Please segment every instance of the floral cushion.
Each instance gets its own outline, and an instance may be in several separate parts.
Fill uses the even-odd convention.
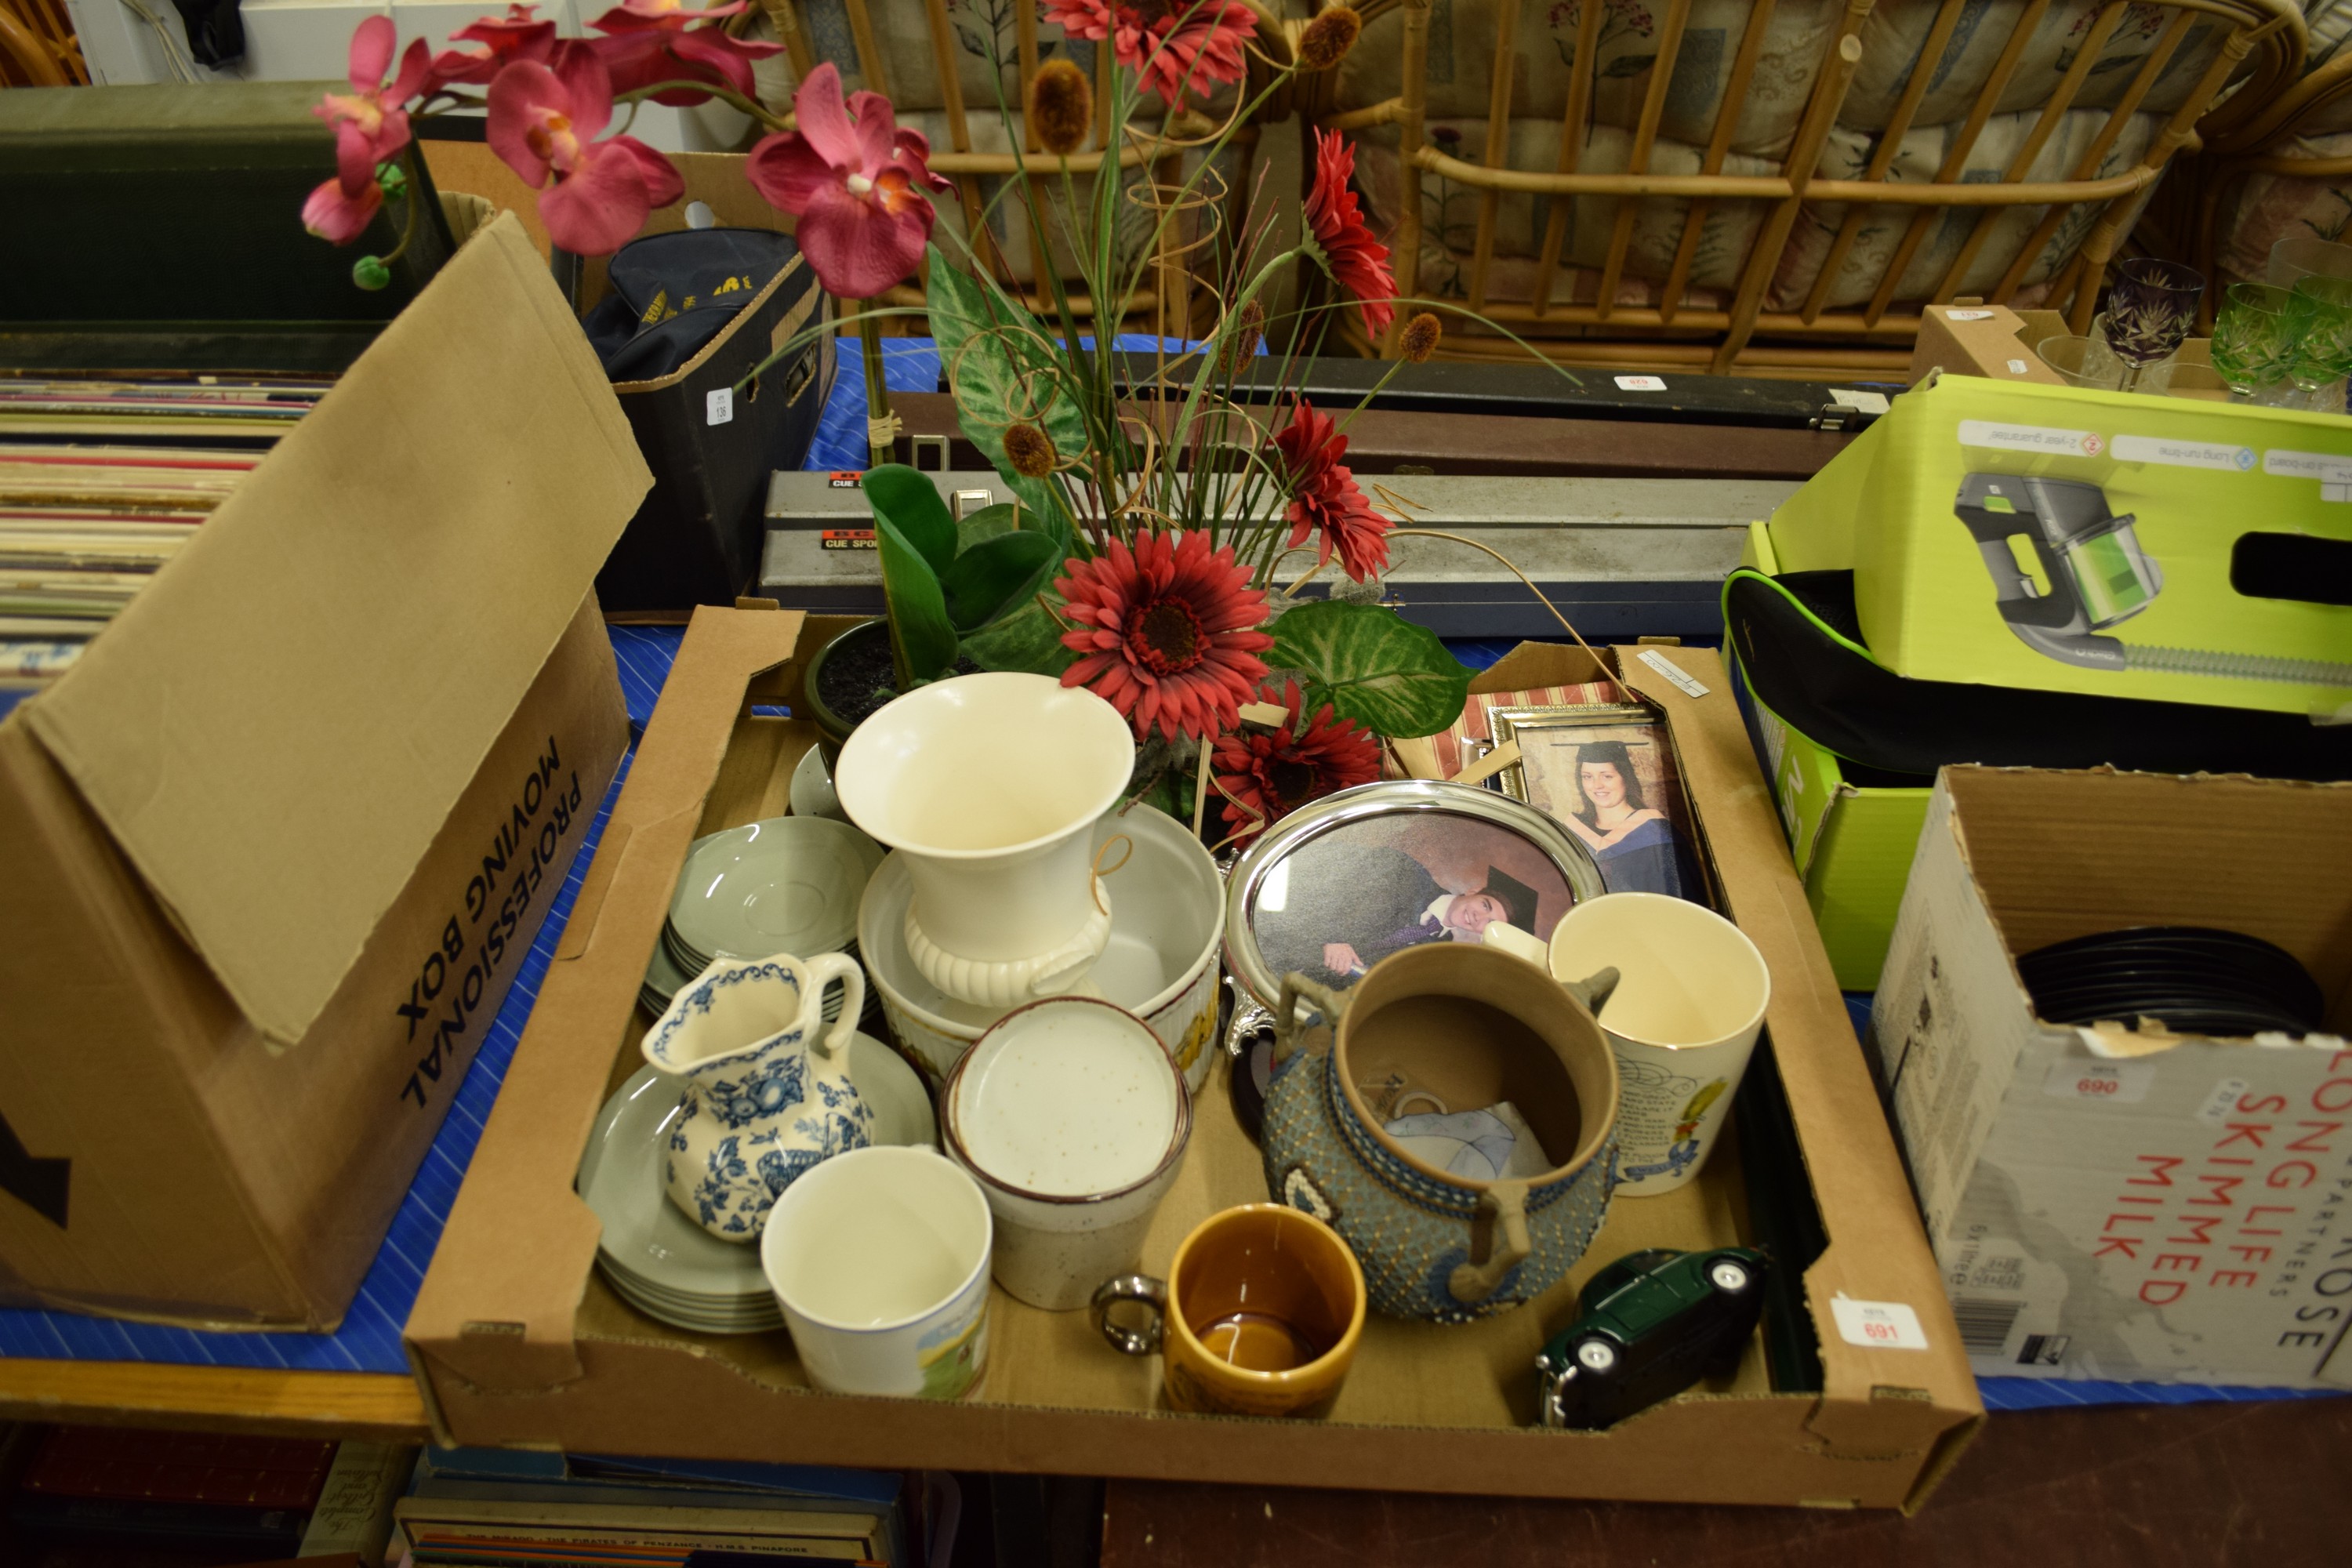
[[[980,200],[990,227],[1017,277],[1034,281],[1032,230],[1027,206],[1017,192],[1003,192],[1004,179],[990,177],[980,180]],[[1159,213],[1145,201],[1151,172],[1140,167],[1124,173],[1125,192],[1116,229],[1124,258],[1137,257],[1153,244]],[[951,193],[932,197],[941,221],[934,239],[952,261],[963,262],[968,219],[961,194]],[[1048,211],[1052,244],[1064,279],[1080,276],[1075,257],[1066,249],[1068,224],[1052,219],[1067,203],[1057,180],[1045,184],[1040,205]],[[1012,135],[993,110],[988,114],[968,113],[974,153],[1009,153],[1023,117],[1013,115]],[[899,122],[923,132],[937,149],[950,145],[946,112],[919,110],[902,113]],[[1247,148],[1228,147],[1220,158],[1216,174],[1198,188],[1210,194],[1232,188],[1248,160]],[[1202,230],[1199,213],[1188,209],[1172,225],[1178,248],[1184,249]],[[1088,205],[1094,200],[1095,176],[1080,175],[1074,179],[1078,202]],[[1183,176],[1188,181],[1201,170],[1205,153],[1194,150],[1184,155]]]
[[[1023,95],[1018,75],[1018,7],[1024,0],[944,0],[966,112],[974,123],[996,116],[1001,81],[1003,104],[1017,107]],[[940,109],[945,106],[926,0],[866,0],[866,11],[890,97],[901,110]],[[797,7],[814,58],[835,61],[849,90],[883,86],[864,80],[846,0],[790,0]],[[1041,3],[1036,31],[1038,61],[1066,58],[1095,76],[1097,42],[1066,39],[1060,27],[1045,21]],[[1283,0],[1264,8],[1278,16],[1307,16],[1316,9],[1310,0]],[[1146,93],[1137,110],[1138,118],[1157,119],[1161,105],[1157,98]],[[1231,104],[1233,89],[1227,87],[1210,101],[1218,108]]]
[[[1020,0],[946,0],[960,80],[968,117],[975,123],[996,117],[1000,82],[1007,104],[1019,103],[1017,20]],[[926,0],[867,0],[867,12],[887,91],[901,112],[945,107]],[[795,0],[814,58],[836,62],[847,90],[886,90],[884,84],[865,79],[845,0]],[[1097,42],[1065,39],[1060,28],[1040,19],[1037,28],[1039,59],[1068,58],[1094,74]]]
[[[1832,33],[1844,14],[1843,0],[1790,0],[1775,8],[1732,148],[1744,154],[1778,157],[1789,146]],[[1704,147],[1712,134],[1734,60],[1756,10],[1751,0],[1693,0],[1659,131],[1665,138]],[[1426,79],[1429,116],[1451,120],[1486,116],[1489,110],[1498,8],[1489,0],[1435,0],[1432,7]],[[1583,0],[1520,0],[1512,110],[1515,118],[1550,120],[1555,138],[1565,112]],[[1655,39],[1664,0],[1597,0],[1604,8],[1598,28],[1598,75],[1592,116],[1600,124],[1636,127],[1657,50]],[[1341,109],[1366,107],[1402,93],[1402,7],[1373,21],[1339,68],[1335,100]],[[1553,167],[1549,149],[1539,162],[1521,167]]]
[[[1438,297],[1467,298],[1470,258],[1475,237],[1481,193],[1444,177],[1425,175],[1423,181],[1423,225],[1421,290]],[[1486,280],[1490,300],[1530,302],[1550,203],[1525,193],[1503,192],[1497,202],[1494,263]],[[1691,303],[1702,304],[1734,287],[1769,204],[1724,200],[1712,204],[1690,270]],[[1687,198],[1656,197],[1639,201],[1617,302],[1631,305],[1654,303],[1654,284],[1666,279],[1692,205]],[[1574,198],[1551,295],[1553,301],[1591,300],[1613,234],[1619,197],[1597,195]],[[1392,233],[1401,214],[1401,185],[1394,130],[1367,133],[1359,140],[1358,174],[1376,232]],[[1517,167],[1550,167],[1556,155],[1560,128],[1554,120],[1513,120],[1508,160]],[[1487,127],[1484,120],[1442,120],[1428,125],[1433,142],[1454,156],[1475,163],[1483,156]],[[1612,173],[1626,169],[1633,134],[1605,124],[1591,132],[1582,164],[1588,171]],[[1661,139],[1654,147],[1649,167],[1659,174],[1696,174],[1702,161],[1702,149]],[[1779,166],[1769,160],[1732,154],[1722,171],[1734,175],[1770,175]]]
[[[1777,158],[1790,146],[1830,44],[1846,15],[1842,0],[1787,0],[1774,8],[1730,146],[1741,153]],[[1711,141],[1733,66],[1756,10],[1752,0],[1693,0],[1658,129],[1666,139],[1703,147]],[[1483,118],[1489,110],[1498,9],[1487,0],[1433,0],[1428,45],[1427,113],[1434,119]],[[1864,52],[1839,121],[1864,132],[1886,129],[1936,23],[1939,0],[1880,0],[1863,26]],[[1913,117],[1916,127],[1964,121],[2027,10],[2027,0],[1967,0]],[[1635,129],[1648,91],[1664,0],[1593,0],[1602,5],[1592,116],[1599,123]],[[1513,118],[1564,117],[1583,0],[1519,0]],[[2055,0],[2036,27],[1995,110],[2006,114],[2043,106],[2077,56],[2106,0]],[[2087,110],[2119,102],[2174,14],[2167,7],[2135,2],[2106,39],[2074,102]],[[1402,7],[1373,22],[1340,68],[1335,100],[1341,110],[1365,107],[1401,93]],[[2142,103],[2147,111],[2169,114],[2184,102],[2221,47],[2226,29],[2216,18],[2200,17]],[[1549,157],[1520,167],[1551,168]]]
[[[2331,61],[2341,50],[2347,37],[2352,37],[2352,0],[2307,0],[2303,10],[2309,37],[2304,69],[2305,77]]]
[[[2318,178],[2256,174],[2246,176],[2224,215],[2218,263],[2224,282],[2263,279],[2271,247],[2282,239],[2305,235],[2342,243],[2352,231],[2352,174]],[[2273,155],[2317,159],[2352,156],[2352,131],[2298,137],[2265,150]]]
[[[1840,124],[1867,131],[1886,129],[1923,51],[1939,7],[1933,0],[1882,0],[1866,19],[1862,32],[1864,53],[1843,110]],[[1914,114],[1914,125],[1933,126],[1965,120],[2028,9],[2027,0],[1969,0],[1931,71],[1928,86]],[[2044,14],[2021,55],[2014,72],[1994,107],[2002,115],[2037,110],[2047,104],[2078,57],[2107,0],[2057,0]],[[2135,1],[2105,39],[2069,108],[2108,109],[2121,101],[2176,14],[2175,8]],[[2138,107],[2145,111],[2169,115],[2186,101],[2223,44],[2228,26],[2218,17],[2200,16]]]
[[[2048,210],[2031,208],[1948,208],[1937,211],[1897,287],[1896,300],[1926,299],[1958,255],[1981,215],[1994,226],[1961,282],[1962,293],[1992,289]],[[1423,179],[1422,289],[1442,297],[1467,297],[1481,193],[1433,174]],[[1717,306],[1733,291],[1771,204],[1765,201],[1711,201],[1690,271],[1688,304]],[[1654,304],[1679,247],[1691,205],[1685,197],[1640,199],[1615,304]],[[1498,197],[1489,299],[1529,302],[1550,205],[1544,197],[1507,191]],[[1591,300],[1614,231],[1619,197],[1572,197],[1552,302]],[[1872,205],[1824,303],[1832,310],[1859,306],[1872,298],[1917,207]],[[1795,310],[1807,300],[1848,209],[1843,203],[1805,207],[1777,267],[1765,303],[1771,310]],[[2110,120],[2105,110],[2081,110],[2063,115],[2027,173],[2033,181],[2070,178]],[[1376,229],[1393,230],[1402,197],[1393,132],[1361,137],[1359,171]],[[2001,179],[2039,118],[2019,112],[1990,119],[1962,167],[1963,184]],[[1944,163],[1959,126],[1916,129],[1906,136],[1888,174],[1897,182],[1926,182]],[[2104,205],[2090,202],[2073,208],[2023,277],[2026,287],[2044,283],[2072,259]],[[1878,138],[1842,125],[1833,129],[1822,163],[1824,177],[1858,178],[1868,165]],[[1559,127],[1550,121],[1514,120],[1509,162],[1519,168],[1549,167],[1556,156]],[[2163,123],[2157,114],[2132,115],[2097,166],[2100,176],[2115,174],[2138,162]],[[1433,144],[1468,163],[1484,156],[1486,121],[1441,119],[1427,127]],[[1591,173],[1623,170],[1633,137],[1619,128],[1601,125],[1590,136],[1583,166]],[[1697,173],[1702,150],[1663,139],[1654,146],[1651,168],[1664,174]],[[1779,172],[1772,161],[1733,154],[1724,163],[1727,175],[1769,175]]]
[[[2048,212],[2047,207],[1949,207],[1937,211],[1893,298],[1911,302],[1929,298],[1982,217],[1989,215],[1992,228],[1955,291],[1983,296],[1993,289]],[[1832,310],[1857,306],[1871,300],[1919,208],[1889,204],[1871,205],[1825,300]],[[1766,301],[1770,310],[1795,310],[1806,301],[1848,211],[1847,204],[1823,204],[1804,208],[1780,260]],[[2066,112],[2030,167],[2026,178],[2035,182],[2070,179],[2111,119],[2105,110],[2086,109]],[[2001,180],[2040,117],[2023,112],[1990,117],[1963,164],[1961,184]],[[2046,282],[2072,259],[2106,205],[2094,202],[2074,205],[2022,278],[2025,286]],[[1888,173],[1895,182],[1927,182],[1944,163],[1960,126],[1939,124],[1908,132]],[[2161,126],[2161,116],[2146,112],[2131,116],[2097,166],[2096,177],[2112,176],[2138,163]],[[1860,178],[1879,140],[1842,125],[1833,129],[1821,167],[1824,177]]]

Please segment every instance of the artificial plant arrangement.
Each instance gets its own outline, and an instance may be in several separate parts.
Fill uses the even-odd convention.
[[[863,482],[876,521],[897,691],[969,668],[1032,670],[1094,689],[1129,718],[1139,743],[1137,793],[1199,824],[1213,786],[1229,839],[1242,839],[1311,799],[1379,775],[1381,743],[1442,731],[1461,713],[1471,675],[1435,637],[1380,604],[1393,522],[1344,464],[1351,409],[1334,419],[1294,390],[1338,311],[1352,309],[1400,362],[1427,360],[1442,334],[1435,314],[1418,312],[1392,333],[1400,300],[1387,250],[1364,223],[1352,185],[1355,150],[1340,134],[1318,132],[1301,237],[1278,251],[1264,180],[1229,226],[1221,160],[1244,124],[1298,73],[1332,69],[1357,40],[1360,18],[1336,5],[1297,29],[1283,59],[1260,47],[1281,27],[1244,0],[1042,0],[1042,19],[1112,53],[1107,105],[1076,62],[1051,58],[1031,77],[1021,112],[999,100],[1022,174],[1001,183],[953,258],[936,246],[933,195],[954,188],[929,168],[929,146],[874,91],[848,95],[829,61],[802,79],[787,119],[751,98],[751,61],[774,50],[728,34],[744,3],[687,11],[671,0],[630,0],[591,23],[598,37],[562,41],[525,5],[454,35],[481,48],[436,54],[413,43],[392,79],[393,26],[371,17],[353,37],[351,95],[330,94],[318,110],[338,134],[339,170],[304,209],[314,233],[348,244],[401,186],[410,115],[481,103],[492,149],[534,189],[554,241],[583,255],[614,250],[682,189],[666,159],[624,134],[602,137],[618,104],[720,98],[770,128],[747,156],[750,184],[796,224],[802,252],[863,336],[877,461]],[[886,317],[927,315],[967,435],[994,463],[1019,503],[955,521],[929,477],[887,463],[878,325]],[[1206,297],[1203,342],[1157,348],[1142,378],[1084,326],[1124,321],[1169,266],[1188,266]],[[1040,310],[1016,297],[991,223],[1007,199],[1020,204],[1034,236],[1058,235],[1078,277],[1039,265]],[[1321,279],[1297,310],[1270,310],[1276,283],[1304,264]],[[878,296],[920,271],[928,311],[880,305]],[[1328,598],[1300,594],[1337,563]],[[1185,174],[1172,184],[1151,173],[1173,155]]]

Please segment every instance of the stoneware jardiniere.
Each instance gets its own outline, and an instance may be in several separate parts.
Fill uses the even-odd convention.
[[[1590,1006],[1615,980],[1607,971],[1581,987],[1564,986],[1535,965],[1492,947],[1436,942],[1407,949],[1381,962],[1355,986],[1339,993],[1296,973],[1285,977],[1276,1019],[1276,1061],[1268,1089],[1262,1146],[1272,1196],[1322,1219],[1345,1237],[1361,1263],[1375,1311],[1449,1324],[1492,1315],[1520,1306],[1559,1280],[1585,1251],[1603,1218],[1615,1179],[1613,1123],[1620,1097],[1616,1061]],[[1410,1152],[1385,1127],[1409,1115],[1476,1111],[1507,1101],[1541,1149],[1520,1152],[1508,1174],[1483,1180],[1439,1168]],[[1319,1011],[1322,1023],[1303,1026],[1297,1016],[1302,1001]]]
[[[790,956],[715,962],[678,992],[642,1044],[643,1057],[656,1069],[684,1079],[683,1114],[672,1131],[663,1174],[670,1200],[712,1235],[732,1241],[755,1242],[775,1197],[802,1174],[833,1154],[870,1145],[874,1113],[848,1077],[847,1057],[864,1004],[864,975],[856,961],[839,952],[803,960]],[[822,993],[836,978],[846,986],[841,1015],[827,1031],[822,1018]]]

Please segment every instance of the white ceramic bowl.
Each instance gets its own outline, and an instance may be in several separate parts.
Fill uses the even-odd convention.
[[[1103,1280],[1135,1268],[1154,1212],[1180,1172],[1191,1131],[1190,1096],[1180,1071],[1147,1024],[1114,1004],[1092,998],[1054,998],[1015,1010],[992,1026],[957,1063],[940,1095],[940,1118],[945,1152],[980,1181],[995,1220],[992,1276],[1015,1299],[1050,1311],[1085,1307]]]
[[[1205,1047],[1215,1024],[1217,963],[1223,933],[1223,889],[1213,859],[1183,826],[1151,807],[1138,805],[1120,817],[1105,817],[1093,829],[1096,849],[1124,834],[1133,844],[1130,857],[1104,880],[1112,893],[1113,924],[1104,954],[1088,978],[1089,989],[1143,1018],[1167,1047],[1196,1093],[1205,1080],[1211,1059]],[[907,950],[901,927],[914,888],[904,859],[893,853],[869,881],[859,919],[859,952],[892,1034],[936,1089],[963,1053],[1005,1011],[975,1006],[945,995],[918,970]],[[1116,848],[1103,863],[1120,865]]]

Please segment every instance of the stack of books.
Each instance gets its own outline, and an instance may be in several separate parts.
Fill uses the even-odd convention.
[[[901,1476],[894,1473],[805,1467],[490,1450],[427,1448],[418,1460],[408,1495],[395,1506],[392,1561],[405,1551],[417,1568],[747,1568],[788,1558],[899,1568],[905,1531]]]
[[[5,1507],[9,1525],[29,1561],[138,1562],[170,1554],[222,1562],[294,1556],[327,1483],[338,1446],[330,1441],[111,1428],[58,1426],[28,1433],[36,1448]]]
[[[71,666],[86,646],[186,542],[195,529],[332,384],[320,379],[256,381],[203,376],[146,381],[49,380],[0,376],[0,692],[34,690]]]

